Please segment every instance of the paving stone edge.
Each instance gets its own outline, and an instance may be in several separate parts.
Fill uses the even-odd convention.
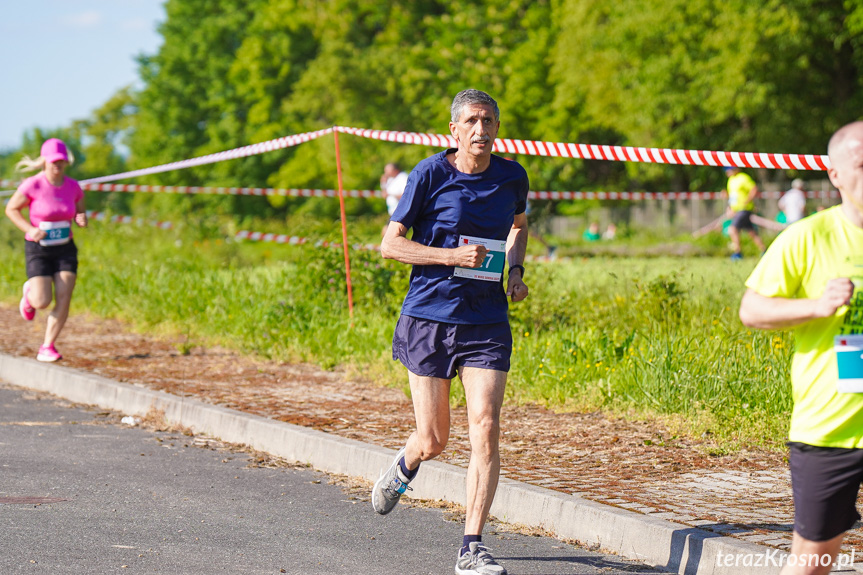
[[[163,411],[167,420],[231,443],[244,444],[259,450],[324,471],[375,480],[390,463],[395,452],[389,449],[270,419],[204,403],[196,399],[177,396],[139,386],[115,381],[87,372],[0,353],[0,380],[21,387],[47,392],[71,401],[140,416],[154,409]],[[779,563],[785,554],[774,549],[695,528],[509,479],[501,478],[491,513],[500,520],[545,529],[564,539],[570,539],[652,565],[669,572],[690,575],[773,575],[780,572]],[[413,483],[412,497],[465,504],[465,469],[452,465],[433,461],[423,464],[423,471]],[[763,565],[753,565],[761,557]]]

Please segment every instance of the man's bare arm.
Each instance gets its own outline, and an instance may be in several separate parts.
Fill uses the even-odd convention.
[[[524,262],[528,237],[528,223],[526,213],[522,213],[515,216],[513,225],[507,239],[507,260],[510,266],[520,265]],[[509,274],[507,281],[506,295],[511,297],[513,302],[523,301],[529,295],[529,288],[524,282],[522,271],[515,269]]]
[[[743,324],[748,327],[760,329],[784,329],[798,326],[812,320],[833,316],[841,306],[849,304],[854,287],[849,278],[837,278],[829,281],[822,296],[816,299],[770,297],[764,296],[748,288],[741,301],[739,316]]]
[[[513,225],[507,239],[506,247],[507,253],[507,260],[509,265],[520,265],[524,263],[528,239],[528,222],[526,213],[515,215]]]
[[[393,259],[403,263],[415,265],[435,265],[456,266],[472,268],[480,267],[488,251],[483,245],[469,245],[451,249],[431,247],[406,239],[407,228],[399,222],[390,222],[382,240],[381,249],[382,256],[387,259]]]
[[[751,190],[750,190],[747,198],[747,202],[752,202],[758,197],[759,191],[757,184],[756,186],[753,186]]]

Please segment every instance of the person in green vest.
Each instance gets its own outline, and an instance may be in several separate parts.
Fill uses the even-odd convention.
[[[751,177],[736,167],[726,167],[725,170],[728,180],[725,192],[728,198],[728,204],[732,212],[731,224],[728,229],[733,251],[731,258],[735,260],[742,259],[740,239],[740,231],[746,231],[762,254],[765,250],[765,246],[751,220],[752,213],[754,209],[754,200],[758,194],[758,187]]]
[[[591,222],[588,227],[583,234],[583,238],[585,241],[592,242],[600,240],[602,236],[599,230],[599,222]]]

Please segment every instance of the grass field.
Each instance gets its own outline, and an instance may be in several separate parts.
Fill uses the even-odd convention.
[[[515,349],[507,400],[511,402],[538,402],[559,410],[597,410],[630,417],[663,420],[676,435],[711,436],[722,451],[733,451],[744,446],[780,447],[784,439],[791,405],[788,377],[792,338],[786,333],[752,332],[742,326],[736,316],[744,281],[755,260],[736,263],[719,257],[594,258],[529,264],[526,280],[532,291],[528,301],[510,306]],[[390,339],[407,285],[409,266],[382,260],[376,251],[351,251],[355,307],[353,321],[348,316],[341,249],[233,242],[231,226],[214,222],[167,231],[149,227],[93,222],[90,229],[75,233],[81,252],[81,270],[72,309],[125,320],[137,330],[182,337],[184,347],[215,343],[276,360],[313,362],[325,368],[345,367],[351,376],[368,378],[382,384],[407,387],[403,367],[391,360]],[[0,269],[0,291],[4,300],[14,304],[25,276],[21,235],[4,219],[0,226],[0,246],[5,264]],[[371,220],[353,228],[356,237],[375,238],[381,222]],[[339,240],[339,227],[314,225],[309,233],[327,233],[326,239]],[[453,402],[461,401],[460,386],[454,386]]]

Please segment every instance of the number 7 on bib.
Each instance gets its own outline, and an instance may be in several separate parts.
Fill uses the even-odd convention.
[[[458,246],[479,244],[484,246],[488,251],[480,267],[474,268],[455,267],[453,276],[458,277],[488,281],[500,281],[502,277],[505,260],[506,240],[497,240],[461,235],[458,240]]]

